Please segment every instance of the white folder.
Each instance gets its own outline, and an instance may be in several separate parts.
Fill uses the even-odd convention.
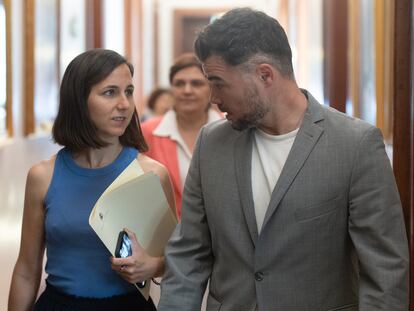
[[[158,176],[151,172],[143,173],[138,161],[134,160],[116,179],[105,191],[97,201],[89,217],[89,223],[98,236],[113,256],[114,254],[119,233],[125,228],[127,228],[134,232],[139,242],[149,255],[156,257],[164,255],[164,248],[174,229],[177,223],[176,218],[169,206],[167,201]],[[147,300],[149,296],[150,282],[149,279],[143,289],[137,287]]]

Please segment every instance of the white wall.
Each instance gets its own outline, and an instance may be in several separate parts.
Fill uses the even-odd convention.
[[[143,95],[146,96],[151,92],[154,87],[153,83],[154,79],[153,75],[154,61],[154,34],[153,36],[154,28],[154,5],[153,0],[143,0],[142,4],[143,10],[143,23],[142,23],[144,31],[143,34],[143,54],[142,56],[144,61],[142,62],[143,72]]]
[[[125,53],[125,44],[123,34],[125,33],[123,20],[124,16],[124,6],[122,1],[116,0],[103,0],[103,32],[104,36],[103,41],[103,48],[114,50],[123,56]]]

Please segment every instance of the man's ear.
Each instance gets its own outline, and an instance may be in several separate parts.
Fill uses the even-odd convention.
[[[270,65],[266,63],[261,63],[263,64],[259,64],[257,68],[257,73],[260,81],[267,84],[272,84],[276,77],[275,74],[275,69]]]

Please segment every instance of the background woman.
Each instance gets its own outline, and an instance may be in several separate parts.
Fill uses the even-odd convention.
[[[141,122],[148,120],[155,117],[163,116],[167,111],[171,109],[174,100],[171,93],[170,89],[161,88],[157,88],[152,91],[148,97],[146,109],[142,117],[141,118]]]
[[[173,109],[168,111],[163,117],[152,119],[142,124],[142,130],[149,147],[147,155],[165,165],[172,179],[176,203],[177,215],[179,219],[181,215],[182,189],[191,159],[194,145],[201,127],[210,122],[220,119],[221,115],[217,111],[210,108],[209,98],[210,94],[210,88],[208,82],[204,76],[201,65],[193,53],[188,53],[181,56],[177,59],[170,69],[170,73],[169,78],[174,101]]]
[[[133,99],[134,88],[132,84],[133,68],[121,55],[109,50],[96,49],[80,54],[67,67],[61,85],[59,111],[53,127],[53,139],[64,148],[51,158],[35,165],[30,169],[27,179],[20,251],[13,274],[9,298],[9,310],[32,310],[36,297],[42,272],[42,264],[45,247],[47,252],[46,272],[48,276],[46,289],[35,304],[34,310],[155,310],[152,301],[147,302],[131,283],[161,275],[163,271],[163,258],[150,257],[139,245],[133,233],[129,232],[135,251],[133,256],[123,259],[112,259],[112,268],[109,252],[88,224],[88,217],[96,201],[107,187],[136,158],[144,171],[154,171],[159,176],[170,205],[174,207],[173,194],[167,171],[158,163],[141,154],[147,147],[141,132]]]

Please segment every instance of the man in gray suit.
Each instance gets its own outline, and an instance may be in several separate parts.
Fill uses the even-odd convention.
[[[380,131],[371,125],[319,104],[308,91],[299,89],[294,79],[291,50],[285,33],[277,21],[263,13],[247,9],[234,9],[205,28],[196,38],[195,49],[211,85],[211,102],[226,114],[227,121],[219,121],[202,129],[193,156],[184,191],[182,218],[166,249],[166,273],[162,283],[159,310],[199,310],[204,291],[209,280],[208,311],[323,311],[327,310],[406,311],[408,307],[408,249],[400,201],[389,160],[386,155]]]

